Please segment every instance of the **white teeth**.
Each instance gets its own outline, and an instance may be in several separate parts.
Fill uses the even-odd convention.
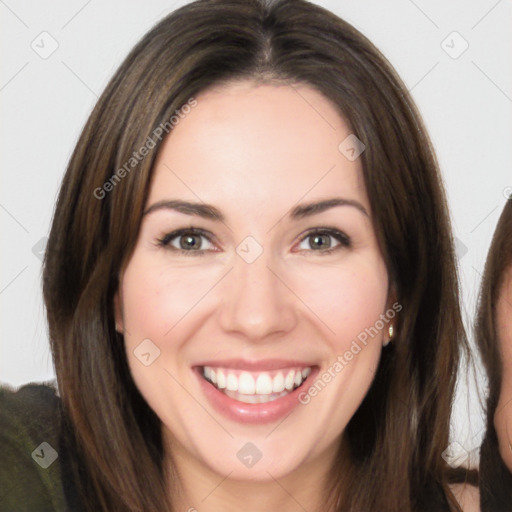
[[[268,374],[263,373],[258,376],[256,384],[256,393],[262,395],[268,395],[272,393],[273,389],[272,380]]]
[[[230,373],[227,376],[226,385],[226,389],[230,391],[238,391],[238,380],[234,374]]]
[[[276,375],[273,379],[272,391],[275,393],[279,393],[285,390],[285,384],[283,374],[280,372],[276,374]]]
[[[297,369],[291,369],[287,371],[277,371],[273,378],[266,372],[253,373],[244,371],[238,375],[236,371],[206,366],[203,369],[203,374],[205,378],[216,386],[219,390],[225,390],[225,394],[231,395],[235,393],[249,397],[256,395],[262,397],[269,397],[273,400],[276,395],[289,392],[300,385],[311,374],[311,368],[307,367],[301,370]],[[259,403],[258,401],[252,402],[248,399],[247,403]]]
[[[290,370],[287,375],[285,379],[285,388],[289,391],[293,390],[295,373],[293,370]]]
[[[243,372],[238,379],[238,387],[233,391],[237,391],[242,394],[249,395],[253,395],[255,392],[255,384],[253,376],[247,372]],[[229,376],[228,379],[229,381]]]
[[[223,389],[226,388],[226,378],[224,372],[221,370],[219,370],[215,372],[217,376],[217,381],[216,385],[219,389]]]

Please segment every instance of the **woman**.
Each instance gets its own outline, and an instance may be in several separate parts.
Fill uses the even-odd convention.
[[[449,424],[457,364],[466,344],[459,308],[453,249],[446,200],[433,150],[419,115],[403,83],[379,51],[354,28],[326,10],[304,1],[215,0],[194,2],[174,12],[152,29],[127,57],[103,93],[80,137],[62,184],[45,257],[43,288],[60,396],[59,454],[66,498],[72,510],[228,510],[445,511],[461,510],[449,485],[443,453],[448,445]]]
[[[482,445],[480,458],[481,478],[481,508],[483,512],[504,512],[512,510],[512,435],[512,418],[510,386],[512,375],[511,349],[512,345],[512,329],[510,321],[512,317],[512,200],[508,199],[497,225],[487,258],[481,288],[476,326],[476,338],[484,366],[488,375],[489,391],[487,402],[487,428]]]

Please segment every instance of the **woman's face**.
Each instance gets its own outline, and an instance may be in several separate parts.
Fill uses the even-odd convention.
[[[331,463],[345,427],[362,401],[374,377],[391,318],[387,271],[377,244],[356,145],[348,136],[351,132],[329,101],[311,87],[274,86],[240,82],[207,91],[197,98],[197,106],[179,122],[159,153],[139,237],[132,257],[124,271],[116,301],[117,328],[124,332],[127,358],[136,386],[162,422],[164,439],[176,464],[237,479],[267,480],[299,471],[315,470],[317,476]],[[320,206],[323,201],[336,199],[337,205]]]
[[[496,326],[503,366],[502,385],[500,396],[494,419],[496,431],[499,439],[500,452],[503,460],[512,472],[512,265],[505,274],[505,278],[502,287],[497,305],[496,314]]]

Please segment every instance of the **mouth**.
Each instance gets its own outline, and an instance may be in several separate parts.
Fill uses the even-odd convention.
[[[266,371],[249,371],[232,368],[208,366],[200,366],[196,368],[202,378],[217,390],[233,400],[247,404],[263,404],[277,400],[288,395],[304,385],[312,373],[313,366],[297,366]]]

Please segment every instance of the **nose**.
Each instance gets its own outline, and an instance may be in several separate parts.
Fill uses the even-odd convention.
[[[242,336],[254,342],[263,341],[271,337],[278,337],[293,330],[297,323],[297,314],[296,307],[298,300],[286,281],[284,273],[279,271],[279,266],[272,262],[265,251],[255,261],[249,263],[239,256],[235,254],[234,267],[225,281],[222,292],[224,297],[219,315],[221,328],[226,332]]]

